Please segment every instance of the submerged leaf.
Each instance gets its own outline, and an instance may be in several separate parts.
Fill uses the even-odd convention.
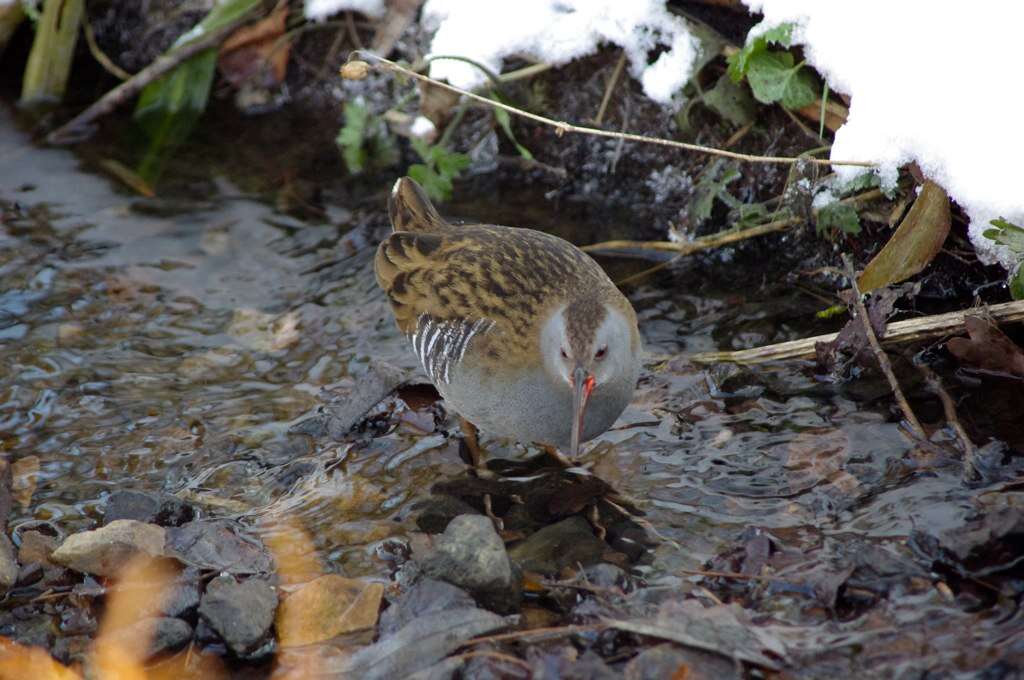
[[[893,235],[882,249],[868,264],[858,279],[858,283],[862,292],[868,292],[887,285],[905,280],[923,270],[940,251],[950,229],[951,220],[948,197],[940,187],[932,182],[925,182],[910,210]]]
[[[1020,376],[1024,376],[1024,350],[1017,345],[990,321],[975,315],[967,315],[963,321],[970,338],[953,338],[947,342],[947,349],[962,362],[984,370]]]

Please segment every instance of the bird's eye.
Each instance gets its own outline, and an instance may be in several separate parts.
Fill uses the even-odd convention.
[[[568,354],[564,348],[561,348],[560,351],[561,357],[564,359],[568,359]]]
[[[598,360],[604,359],[607,354],[607,346],[603,346],[595,352],[594,358]]]

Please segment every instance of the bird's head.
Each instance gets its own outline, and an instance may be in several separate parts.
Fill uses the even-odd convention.
[[[636,321],[615,306],[590,297],[580,297],[556,310],[542,327],[540,345],[545,369],[557,385],[565,385],[572,394],[572,411],[573,415],[570,456],[574,458],[578,455],[586,409],[594,391],[627,375],[633,376],[635,368]]]

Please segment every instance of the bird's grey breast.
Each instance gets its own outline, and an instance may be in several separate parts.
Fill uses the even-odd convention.
[[[428,314],[420,314],[415,330],[409,336],[416,354],[424,370],[435,385],[447,385],[451,380],[452,371],[463,359],[472,339],[476,336],[487,332],[494,326],[494,322],[486,318],[474,319],[437,319]]]

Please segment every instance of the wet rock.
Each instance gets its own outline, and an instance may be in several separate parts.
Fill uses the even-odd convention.
[[[419,513],[416,518],[416,524],[421,531],[432,534],[442,533],[454,517],[461,515],[469,515],[478,514],[476,509],[461,499],[445,495],[432,495],[432,496],[414,505],[413,510]]]
[[[489,518],[481,515],[460,515],[449,523],[444,533],[435,540],[435,549],[419,562],[423,574],[433,578],[446,581],[469,591],[481,604],[498,612],[507,613],[518,609],[522,595],[521,580],[514,573],[503,543]]]
[[[511,548],[508,554],[511,560],[519,565],[523,570],[549,574],[557,573],[564,567],[581,563],[585,565],[595,562],[599,559],[606,548],[605,544],[594,536],[592,528],[586,520],[577,515],[539,530],[517,545]]]
[[[565,645],[560,647],[532,647],[528,649],[526,657],[533,669],[532,677],[541,679],[590,680],[614,680],[622,677],[608,666],[601,657],[592,650],[588,650],[579,656],[572,646]]]
[[[278,601],[277,593],[267,581],[253,578],[240,582],[231,576],[223,575],[209,582],[199,607],[199,614],[212,630],[216,632],[234,654],[240,657],[257,656],[269,635]]]
[[[175,557],[187,565],[232,574],[245,574],[268,573],[272,570],[272,558],[265,546],[256,538],[243,535],[238,525],[226,520],[195,520],[178,527],[167,529],[167,554]]]
[[[632,521],[627,519],[608,526],[606,540],[614,549],[625,554],[632,563],[640,562],[646,552],[658,544],[643,527]]]
[[[649,678],[667,678],[684,677],[688,680],[729,680],[742,677],[736,664],[719,655],[700,650],[683,648],[670,644],[661,644],[643,651],[627,663],[624,670],[625,680],[645,680]]]
[[[278,638],[282,646],[295,646],[316,643],[344,634],[373,627],[377,622],[384,589],[382,584],[345,578],[335,574],[328,574],[313,580],[286,596],[278,611],[276,622]]]
[[[367,647],[360,649],[336,669],[346,677],[359,678],[363,680],[377,680],[408,677],[415,672],[427,669],[433,671],[425,677],[445,677],[436,675],[432,666],[459,647],[465,640],[494,631],[507,625],[506,619],[478,608],[461,608],[448,611],[444,616],[421,617],[409,623],[393,635]]]
[[[148,656],[156,656],[180,649],[192,639],[193,629],[188,623],[178,618],[166,617],[153,617],[142,619],[129,626],[116,631],[113,635],[128,642],[137,642],[146,639],[150,639],[149,645]]]
[[[9,538],[5,534],[0,534],[0,589],[5,590],[14,585],[18,580],[20,568],[15,557],[14,547]]]
[[[600,588],[617,589],[624,591],[632,590],[632,581],[629,575],[621,568],[615,565],[606,563],[599,563],[597,564],[588,566],[584,569],[584,573],[587,583]]]
[[[52,553],[59,546],[58,538],[36,530],[29,530],[21,533],[21,544],[18,551],[18,560],[22,565],[37,564],[45,566],[52,566],[53,564],[50,559]]]
[[[130,490],[122,490],[113,493],[107,500],[104,513],[104,524],[121,519],[128,519],[165,526],[178,526],[195,519],[195,508],[171,494]]]
[[[435,616],[445,611],[461,608],[470,608],[475,606],[474,600],[462,589],[443,581],[425,577],[419,579],[413,586],[396,598],[386,610],[381,614],[378,629],[381,639],[390,636],[409,623],[421,617]]]
[[[69,536],[51,555],[52,561],[77,571],[104,576],[114,576],[132,558],[142,554],[154,557],[162,555],[164,550],[165,530],[161,527],[132,520],[117,520],[100,528]]]
[[[336,386],[323,392],[325,403],[323,407],[324,413],[299,422],[291,428],[290,433],[307,434],[317,438],[326,436],[336,441],[341,441],[366,412],[409,378],[408,372],[384,362],[372,361],[367,367],[365,374],[348,383]]]
[[[198,571],[192,568],[188,568],[183,572],[163,596],[161,606],[162,613],[167,617],[181,618],[191,616],[200,603],[200,587]]]

